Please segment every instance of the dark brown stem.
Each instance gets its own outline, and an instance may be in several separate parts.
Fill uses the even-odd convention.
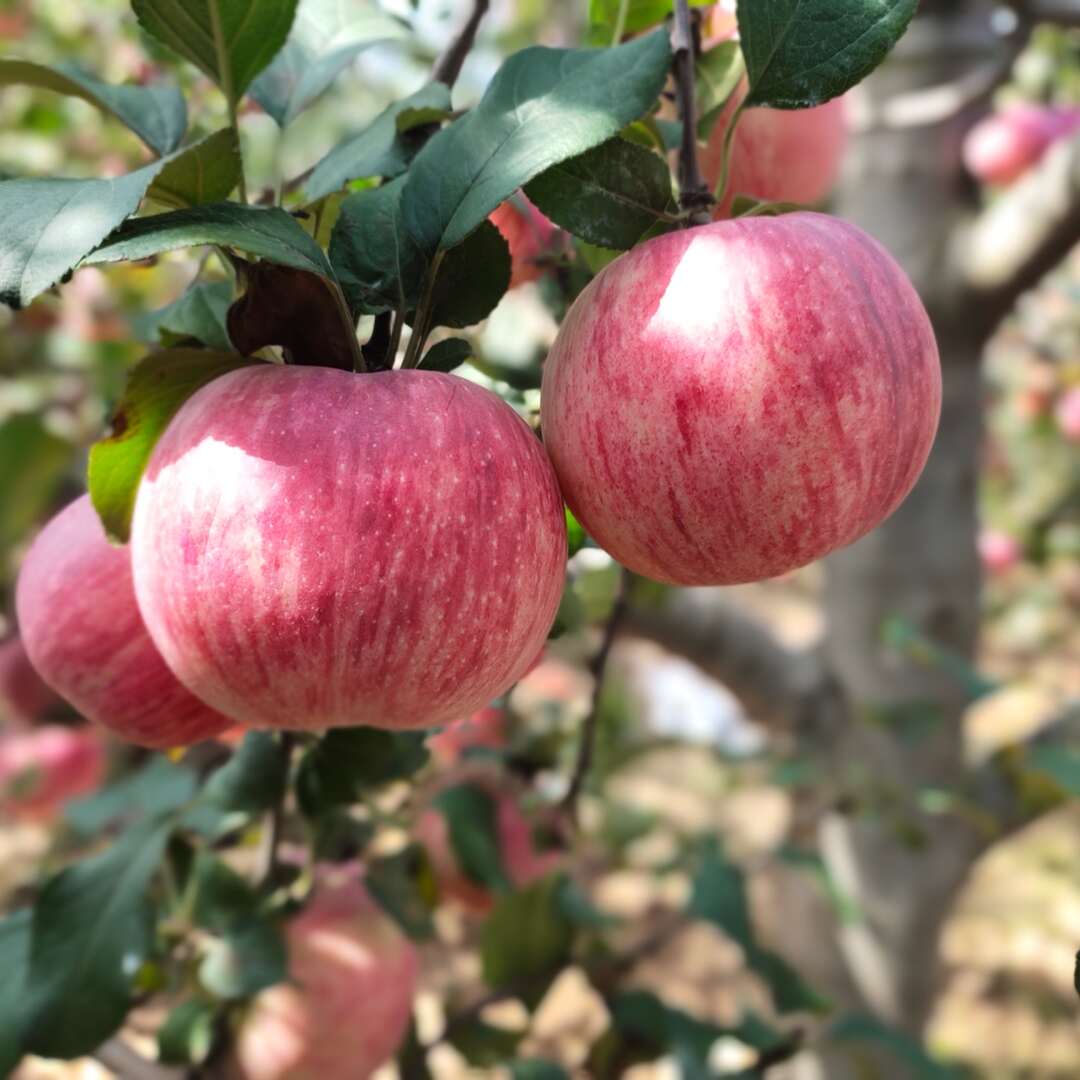
[[[611,649],[620,626],[626,615],[628,604],[630,573],[621,568],[617,595],[605,626],[600,647],[590,663],[589,668],[594,680],[590,711],[584,722],[576,760],[569,787],[560,805],[563,812],[573,819],[576,814],[576,804],[592,762],[600,704],[606,668]]]
[[[688,214],[687,225],[707,224],[711,219],[710,209],[714,199],[700,172],[697,148],[697,124],[695,94],[695,57],[697,49],[696,26],[697,12],[691,15],[688,0],[676,0],[671,35],[673,58],[673,70],[679,119],[682,126],[681,140],[678,159],[679,205]]]
[[[432,76],[434,81],[440,82],[452,88],[473,45],[480,24],[489,7],[489,0],[474,0],[473,10],[464,26],[436,63]]]

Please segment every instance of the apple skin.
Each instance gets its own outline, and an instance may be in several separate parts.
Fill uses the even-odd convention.
[[[290,981],[264,990],[255,999],[238,1032],[229,1071],[234,1080],[361,1080],[393,1057],[409,1026],[419,967],[415,948],[368,896],[355,865],[317,867],[313,899],[303,911],[288,922],[286,929]]]
[[[86,718],[103,726],[120,739],[150,748],[164,749],[195,743],[228,728],[229,721],[186,690],[171,673],[147,633],[135,598],[129,549],[110,544],[88,496],[83,495],[55,516],[37,536],[22,564],[16,587],[16,606],[23,640],[33,665],[44,680]]]
[[[541,397],[542,430],[568,505],[590,535],[627,568],[662,582],[687,585],[730,584],[762,580],[796,569],[863,536],[893,512],[915,484],[934,440],[941,404],[941,367],[930,321],[908,278],[883,247],[855,226],[822,214],[801,212],[778,217],[725,220],[651,239],[609,264],[577,298],[546,360]]]
[[[1005,108],[984,118],[968,132],[963,145],[964,164],[972,175],[983,183],[1004,186],[1009,185],[1038,163],[1053,143],[1080,130],[1080,107],[1051,107],[1020,103]]]
[[[816,205],[825,200],[837,182],[848,140],[844,98],[836,98],[820,106],[801,110],[785,110],[757,107],[747,109],[739,120],[734,139],[729,182],[714,211],[715,218],[728,218],[735,195],[748,195],[763,201]],[[724,137],[736,108],[747,94],[747,84],[744,78],[719,117],[699,157],[702,174],[710,189],[715,190],[721,174]]]
[[[509,200],[502,203],[489,215],[489,219],[503,236],[509,246],[511,257],[511,276],[509,288],[513,288],[531,281],[537,280],[544,274],[544,267],[536,261],[550,246],[555,230],[553,223],[520,192],[514,197],[525,206],[525,212]]]
[[[137,497],[131,538],[138,601],[152,637],[180,681],[220,711],[250,726],[309,730],[365,724],[390,730],[438,726],[472,713],[514,684],[545,642],[563,587],[567,549],[564,513],[557,482],[541,443],[520,417],[495,394],[456,376],[417,370],[356,375],[329,368],[261,365],[229,373],[202,388],[180,408],[153,453]]]
[[[58,701],[57,696],[38,674],[31,662],[21,638],[16,635],[0,644],[0,724],[7,723],[20,726],[31,725]]]
[[[73,728],[60,725],[47,725],[31,730],[0,734],[0,810],[16,819],[47,820],[55,816],[66,801],[91,792],[99,786],[105,774],[106,756],[100,732],[89,727]]]

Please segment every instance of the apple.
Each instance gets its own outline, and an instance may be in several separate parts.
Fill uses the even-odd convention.
[[[16,635],[0,644],[0,723],[7,722],[18,725],[28,725],[39,719],[57,700],[57,696],[41,678],[32,664],[20,637]]]
[[[1037,163],[1055,141],[1069,136],[1080,129],[1080,107],[1050,107],[1022,103],[1009,106],[984,118],[969,131],[963,145],[964,162],[969,172],[984,184],[1010,185]]]
[[[567,550],[564,510],[555,475],[539,440],[510,407],[487,390],[454,375],[410,370],[358,375],[328,368],[259,365],[229,373],[198,390],[180,409],[155,448],[138,493],[131,536],[137,598],[152,637],[175,674],[190,690],[225,714],[251,726],[310,730],[363,724],[389,729],[436,727],[470,714],[513,685],[540,650],[560,602]]]
[[[734,197],[740,194],[771,202],[789,202],[812,205],[822,202],[830,193],[838,178],[848,138],[844,98],[836,98],[820,106],[802,110],[785,110],[757,107],[747,109],[739,120],[733,143],[729,181],[713,215],[718,218],[729,216]],[[720,180],[724,138],[737,106],[746,96],[747,84],[744,78],[718,118],[700,156],[702,175],[711,189],[715,190]]]
[[[1055,407],[1055,417],[1062,433],[1069,442],[1080,443],[1080,385],[1066,390],[1059,399]]]
[[[666,583],[692,585],[748,583],[787,573],[863,536],[895,510],[918,479],[934,438],[942,400],[939,358],[929,318],[908,278],[884,248],[854,225],[825,215],[802,211],[781,216],[732,219],[653,238],[610,263],[576,299],[545,362],[541,402],[542,431],[568,504],[588,534],[628,569]]]
[[[511,278],[509,288],[539,279],[545,270],[538,259],[550,247],[555,231],[553,223],[520,192],[513,199],[503,202],[489,215],[489,219],[504,237],[510,249],[511,259]]]
[[[223,731],[230,722],[192,695],[174,678],[150,639],[136,604],[129,549],[111,545],[87,496],[81,496],[52,519],[37,536],[21,566],[16,588],[16,604],[23,641],[33,665],[48,684],[88,719],[102,725],[119,738],[151,748],[168,748],[196,742]]]
[[[977,544],[979,555],[985,569],[992,574],[1004,573],[1018,564],[1022,556],[1022,549],[1018,540],[1010,534],[994,529],[985,529],[979,534]]]
[[[99,732],[90,728],[74,728],[58,725],[48,725],[32,730],[0,734],[0,809],[14,817],[40,820],[52,817],[66,801],[96,790],[105,774],[105,752]]]
[[[229,1072],[237,1080],[362,1080],[393,1057],[409,1026],[419,966],[415,948],[368,896],[355,864],[318,866],[312,901],[285,926],[290,982],[267,988],[256,997],[238,1031]]]
[[[515,889],[522,888],[559,868],[565,861],[561,851],[539,851],[534,840],[530,822],[521,809],[516,794],[505,779],[494,770],[479,766],[463,767],[441,779],[431,796],[432,803],[441,791],[463,784],[476,785],[492,799],[495,809],[495,827],[504,873]],[[486,913],[494,905],[494,898],[487,886],[469,876],[459,863],[452,844],[446,819],[440,810],[431,805],[421,811],[414,826],[414,835],[427,851],[442,898],[454,900],[463,907],[476,913]]]

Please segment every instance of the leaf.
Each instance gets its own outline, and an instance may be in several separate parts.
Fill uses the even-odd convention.
[[[467,340],[460,338],[449,338],[441,341],[429,348],[422,358],[419,367],[425,370],[431,370],[447,373],[454,370],[469,359],[475,351],[472,345]]]
[[[509,1063],[511,1080],[569,1080],[569,1075],[559,1066],[543,1059],[527,1059]]]
[[[148,954],[153,940],[153,912],[146,896],[150,880],[160,864],[171,825],[152,819],[130,830],[105,852],[66,868],[46,883],[34,908],[29,974],[26,987],[28,1018],[24,1038],[25,1050],[47,1057],[71,1058],[91,1053],[121,1026],[131,1004],[131,981]]]
[[[367,860],[364,878],[365,887],[380,906],[401,928],[408,937],[414,940],[429,940],[434,934],[432,914],[437,898],[437,887],[431,865],[424,850],[419,844],[413,843],[394,855]]]
[[[442,83],[432,81],[414,93],[384,109],[367,128],[338,145],[318,162],[305,186],[305,195],[308,200],[314,201],[342,188],[350,181],[362,177],[379,177],[391,179],[402,174],[423,144],[423,140],[415,136],[411,137],[399,128],[398,121],[419,111],[445,113],[450,107],[450,90]]]
[[[185,890],[189,897],[191,919],[195,925],[217,933],[224,933],[257,915],[260,902],[260,896],[247,881],[220,859],[205,849],[199,849],[196,854]]]
[[[0,1075],[10,1076],[23,1055],[20,1034],[24,1009],[25,982],[29,964],[31,937],[32,913],[30,909],[22,909],[0,919],[0,971],[4,972],[0,984],[0,1042]]]
[[[339,0],[300,0],[289,37],[270,65],[260,74],[251,87],[251,94],[282,128],[316,100],[363,50],[378,42],[407,37],[407,28],[368,0],[353,0],[344,4]]]
[[[910,1066],[918,1080],[960,1080],[962,1073],[957,1069],[943,1064],[931,1058],[922,1045],[908,1034],[892,1028],[870,1015],[853,1013],[839,1018],[825,1033],[825,1038],[837,1042],[871,1042],[884,1046],[899,1060]]]
[[[213,1045],[218,1011],[210,1002],[192,998],[176,1006],[165,1019],[157,1033],[158,1058],[161,1063],[174,1065],[201,1064],[206,1060]]]
[[[357,803],[366,791],[394,780],[409,778],[427,763],[429,756],[422,733],[407,732],[395,733],[367,727],[332,730],[303,755],[297,774],[297,796],[302,810],[308,817],[316,817],[334,807]]]
[[[287,951],[284,939],[278,927],[265,918],[251,917],[234,926],[220,939],[210,944],[199,966],[199,981],[202,986],[217,997],[227,1000],[235,1000],[249,997],[268,987],[284,980],[288,975]]]
[[[124,818],[139,820],[178,809],[194,797],[197,787],[197,777],[190,768],[172,763],[164,755],[153,755],[143,766],[107,787],[87,797],[66,803],[64,809],[65,818],[73,828],[87,836],[95,835]]]
[[[698,870],[694,877],[688,912],[715,925],[744,948],[753,947],[754,941],[746,899],[744,877],[740,869],[722,857],[719,847],[711,842],[706,848]]]
[[[560,163],[534,179],[526,187],[526,194],[546,216],[561,227],[591,244],[610,249],[627,250],[635,245],[644,234],[678,211],[672,196],[670,170],[661,157],[643,147],[616,137],[581,155]]]
[[[123,225],[82,261],[84,266],[124,260],[140,260],[177,248],[210,245],[229,246],[280,264],[332,277],[328,262],[315,242],[291,214],[278,207],[260,207],[227,202],[221,202],[135,219]]]
[[[143,29],[178,54],[197,66],[222,89],[230,103],[238,101],[256,76],[267,66],[285,43],[293,22],[297,0],[132,0],[132,8]]]
[[[557,900],[562,875],[551,875],[520,891],[508,894],[500,899],[481,929],[480,946],[483,977],[491,987],[499,989],[552,976],[568,961],[573,941],[573,928],[561,913]],[[538,986],[536,995],[527,995],[536,1001],[542,993]]]
[[[511,254],[505,238],[491,222],[485,221],[458,246],[448,251],[439,264],[432,296],[431,326],[458,328],[474,325],[488,316],[508,289],[511,275]]]
[[[1067,796],[1080,797],[1080,746],[1060,746],[1046,745],[1033,748],[1028,757],[1028,764],[1032,770],[1047,774],[1062,790]]]
[[[605,141],[652,106],[664,85],[671,57],[667,30],[661,29],[623,45],[604,50],[573,50],[532,47],[515,54],[500,68],[478,105],[430,139],[413,161],[402,193],[401,219],[416,247],[428,258],[463,241],[499,204],[534,177],[554,165]]]
[[[34,414],[14,415],[0,424],[0,489],[4,494],[0,507],[0,549],[5,549],[29,531],[47,509],[59,482],[73,459],[74,446],[46,431],[40,416]]]
[[[497,1027],[487,1023],[477,1016],[451,1028],[447,1040],[474,1069],[494,1068],[513,1057],[524,1035],[523,1031],[515,1031]]]
[[[493,798],[482,788],[475,784],[463,783],[442,790],[434,800],[434,805],[446,821],[451,847],[458,862],[467,877],[496,891],[509,892],[512,888],[503,865],[497,826],[497,810]]]
[[[253,363],[237,355],[190,348],[176,348],[151,354],[138,364],[129,376],[127,385],[111,421],[112,433],[95,443],[90,452],[88,474],[90,496],[108,535],[121,543],[128,540],[138,486],[153,449],[168,423],[186,400],[201,387],[221,375]]]
[[[739,0],[737,11],[741,47],[746,61],[750,90],[744,104],[796,109],[816,106],[845,92],[868,75],[901,37],[915,13],[919,0]]]
[[[730,213],[732,218],[741,217],[774,217],[805,210],[805,206],[789,202],[774,202],[758,200],[750,196],[739,194],[734,197]]]
[[[225,811],[253,815],[261,813],[278,804],[284,796],[289,770],[289,756],[285,745],[268,732],[252,731],[247,734],[237,752],[210,777],[203,789],[202,800]]]
[[[717,44],[700,55],[695,63],[696,99],[698,114],[697,134],[700,140],[707,140],[718,117],[732,97],[745,70],[741,49],[737,41],[729,40]]]
[[[559,888],[556,899],[561,913],[570,924],[583,929],[607,929],[620,925],[620,919],[596,908],[582,889],[572,878],[566,877]]]
[[[180,146],[187,128],[187,112],[185,100],[178,87],[170,85],[115,85],[103,82],[83,72],[75,64],[63,63],[50,67],[23,60],[0,58],[0,85],[24,85],[77,97],[113,116],[135,133],[159,156],[170,154]]]
[[[770,988],[776,1010],[781,1014],[789,1012],[827,1012],[831,1007],[829,1000],[812,990],[783,958],[767,950],[756,947],[749,950],[747,958],[748,965],[763,978]]]
[[[147,198],[168,207],[179,208],[218,202],[226,199],[239,182],[242,170],[240,147],[236,129],[225,127],[188,147],[162,169],[147,191]]]
[[[623,32],[629,34],[649,29],[663,22],[673,12],[673,0],[628,0]],[[589,0],[589,23],[592,28],[604,30],[595,39],[597,44],[610,45],[622,0]],[[690,0],[690,7],[704,7],[712,0]]]
[[[174,346],[193,338],[210,348],[222,352],[234,352],[226,324],[227,314],[233,300],[233,284],[228,281],[196,282],[174,302],[160,309],[136,315],[132,320],[133,329],[140,340]]]

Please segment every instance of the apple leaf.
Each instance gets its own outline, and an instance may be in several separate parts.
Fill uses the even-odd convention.
[[[210,943],[200,963],[198,974],[200,984],[217,997],[226,1000],[236,1000],[250,997],[267,987],[283,981],[288,977],[287,953],[284,938],[279,928],[266,917],[251,916],[234,924],[219,938]]]
[[[696,98],[698,111],[697,133],[700,140],[707,140],[714,125],[733,95],[746,69],[738,41],[731,40],[722,42],[703,53],[697,60],[695,67]]]
[[[170,762],[164,755],[154,754],[144,765],[108,786],[85,797],[65,804],[64,817],[71,827],[85,836],[94,836],[121,821],[136,821],[178,809],[194,796],[197,786],[197,777],[190,768]]]
[[[235,128],[224,128],[186,148],[184,152],[165,165],[148,189],[147,198],[164,206],[178,209],[196,205],[219,202],[225,199],[238,184],[242,170],[240,146]]]
[[[168,1014],[157,1033],[158,1059],[162,1064],[187,1065],[198,1065],[204,1063],[214,1043],[218,1018],[218,1007],[209,1002],[195,998],[182,1002]]]
[[[50,433],[37,413],[17,413],[0,424],[0,489],[4,494],[0,507],[0,549],[7,550],[11,544],[28,533],[47,512],[60,481],[72,462],[75,448],[72,444]]]
[[[851,1013],[840,1017],[822,1034],[823,1041],[840,1043],[863,1042],[875,1044],[887,1050],[920,1080],[962,1080],[963,1071],[936,1060],[930,1056],[920,1042],[907,1033],[891,1027],[869,1014]]]
[[[0,1017],[4,1017],[4,1023],[0,1025],[0,1075],[11,1076],[23,1056],[21,1033],[26,974],[29,963],[31,938],[32,914],[30,909],[22,909],[0,919],[0,968],[5,974],[0,983]]]
[[[625,18],[622,29],[625,34],[637,33],[661,24],[673,11],[673,0],[626,0]],[[588,10],[590,29],[590,40],[599,45],[611,45],[613,32],[618,22],[620,8],[625,0],[590,0]],[[690,0],[690,7],[705,7],[715,0]]]
[[[372,897],[411,940],[429,940],[435,934],[431,914],[437,899],[437,887],[430,861],[420,844],[412,843],[394,855],[366,859],[364,883]]]
[[[814,107],[844,93],[876,68],[905,31],[918,6],[918,0],[739,0],[737,10],[740,38],[750,83],[746,105],[791,109]]]
[[[224,352],[234,351],[229,337],[226,322],[229,308],[233,301],[233,284],[227,281],[195,282],[174,302],[160,309],[136,315],[132,320],[133,329],[139,339],[150,344],[160,343],[169,346],[175,346],[186,340],[194,339],[212,349]]]
[[[465,363],[474,353],[474,348],[467,340],[460,338],[447,338],[430,347],[423,356],[419,366],[421,369],[449,373]]]
[[[128,540],[138,486],[153,449],[168,423],[185,401],[200,387],[227,372],[252,363],[238,355],[191,348],[176,348],[152,354],[139,363],[131,373],[123,395],[112,419],[112,433],[95,444],[90,451],[88,474],[90,496],[108,535],[121,543]]]
[[[82,264],[89,265],[126,260],[137,261],[177,248],[207,245],[229,246],[283,265],[319,274],[332,279],[333,275],[324,253],[291,214],[278,207],[260,207],[229,202],[221,202],[131,220],[120,227],[102,244],[85,257]]]
[[[515,1056],[519,1044],[525,1035],[525,1031],[493,1026],[478,1017],[472,1017],[462,1023],[455,1024],[447,1033],[447,1041],[473,1069],[494,1069]]]
[[[132,8],[142,28],[163,44],[198,67],[218,85],[233,105],[243,95],[253,80],[271,61],[285,43],[293,22],[298,0],[132,0]]]
[[[0,85],[24,85],[80,98],[121,121],[160,157],[176,150],[182,141],[187,127],[186,103],[178,87],[169,85],[134,86],[105,83],[81,71],[76,65],[63,63],[50,67],[21,59],[0,59]]]
[[[497,892],[510,892],[511,885],[503,865],[497,828],[497,808],[493,799],[482,787],[467,782],[443,789],[434,800],[434,807],[444,816],[452,849],[466,877]]]
[[[270,733],[262,731],[249,731],[236,753],[209,778],[201,793],[200,800],[222,811],[250,815],[261,813],[278,804],[284,796],[290,766],[287,748]]]
[[[430,325],[460,328],[477,324],[491,312],[508,289],[511,275],[511,254],[506,240],[494,225],[486,221],[463,242],[446,253],[439,265],[432,296],[432,312]]]
[[[663,86],[671,60],[669,37],[664,28],[613,49],[577,50],[530,47],[510,57],[501,67],[476,107],[434,135],[417,155],[409,169],[401,200],[401,220],[414,245],[427,259],[462,242],[503,201],[538,174],[605,141],[653,106]]]
[[[23,1041],[25,1050],[42,1056],[68,1059],[91,1053],[119,1028],[130,1008],[132,981],[153,943],[153,917],[147,894],[151,878],[161,862],[171,825],[156,818],[132,828],[103,853],[67,867],[45,884],[34,907],[29,969],[25,989],[27,1013]]]
[[[338,0],[300,0],[288,39],[269,66],[254,80],[250,93],[282,128],[316,100],[363,50],[378,42],[405,38],[409,32],[402,23],[384,12],[370,0],[356,0],[344,5]]]
[[[591,244],[611,249],[628,250],[652,228],[673,221],[678,209],[672,197],[671,175],[667,165],[661,157],[641,146],[616,137],[591,150],[554,166],[526,185],[526,194],[543,213],[559,226]]]
[[[344,187],[349,181],[364,177],[378,177],[392,179],[405,171],[422,144],[422,140],[403,131],[399,125],[401,118],[420,111],[441,113],[450,108],[450,91],[443,83],[432,82],[427,84],[411,95],[387,107],[364,130],[340,143],[318,162],[305,186],[305,195],[311,201],[317,200]]]

